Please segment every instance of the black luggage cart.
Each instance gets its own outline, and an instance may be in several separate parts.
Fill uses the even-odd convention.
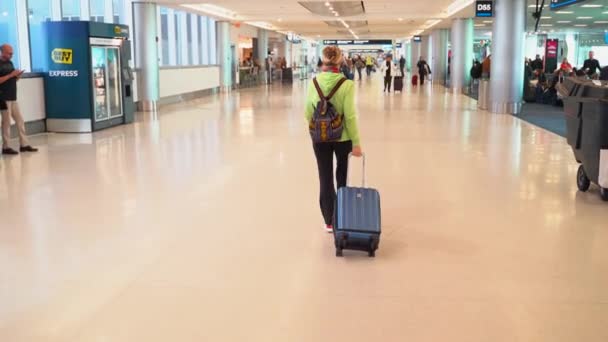
[[[577,184],[580,191],[586,192],[593,183],[599,186],[602,199],[608,202],[608,87],[598,85],[590,81],[569,78],[564,81],[564,87],[567,94],[564,98],[564,109],[566,118],[568,143],[572,147],[576,160],[581,164],[577,174]]]

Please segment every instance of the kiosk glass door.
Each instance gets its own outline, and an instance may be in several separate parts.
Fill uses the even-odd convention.
[[[120,69],[121,71],[120,60],[120,52],[119,47],[113,46],[91,46],[93,88],[94,110],[95,121],[98,122],[123,116],[122,103]]]

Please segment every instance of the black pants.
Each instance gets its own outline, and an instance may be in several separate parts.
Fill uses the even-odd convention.
[[[337,164],[336,175],[337,188],[345,187],[347,181],[348,159],[349,154],[352,150],[352,141],[338,142],[319,143],[313,144],[313,147],[317,161],[320,186],[320,207],[326,225],[330,225],[333,221],[334,209],[336,198],[336,191],[334,187],[333,162],[333,156],[336,155]]]
[[[372,67],[373,66],[370,65],[366,66],[367,77],[368,76],[370,76],[372,71]]]
[[[359,80],[362,80],[362,68],[357,68],[357,69],[359,76]]]
[[[420,74],[420,85],[424,85],[426,75],[424,74]]]
[[[404,68],[406,68],[404,66],[400,66],[401,76],[405,76]]]
[[[386,91],[388,87],[388,89],[389,93],[391,91],[392,77],[390,76],[385,76],[384,83],[384,91]]]

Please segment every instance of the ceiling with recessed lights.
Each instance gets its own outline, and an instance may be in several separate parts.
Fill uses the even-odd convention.
[[[292,32],[310,38],[318,39],[325,38],[392,38],[399,39],[429,31],[436,28],[449,28],[453,18],[474,17],[474,0],[387,0],[341,1],[253,0],[157,0],[157,2],[175,6],[187,6],[200,12],[235,22],[247,22],[281,32]],[[566,7],[558,11],[552,11],[547,7],[551,0],[547,0],[538,31],[602,31],[608,28],[608,0],[587,0],[579,4]],[[489,31],[492,27],[491,18],[475,19],[476,30]],[[532,13],[535,9],[536,0],[528,0],[528,31],[533,30],[534,24]]]

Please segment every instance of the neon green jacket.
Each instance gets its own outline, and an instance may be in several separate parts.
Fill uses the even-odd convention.
[[[342,85],[330,102],[338,112],[344,115],[345,125],[340,142],[352,141],[353,146],[359,146],[360,142],[355,104],[355,90],[353,81],[347,79]],[[325,72],[317,75],[317,80],[324,94],[328,95],[341,78],[346,77],[340,73]],[[308,124],[312,119],[314,110],[320,100],[312,80],[309,85],[305,111],[305,117]]]

